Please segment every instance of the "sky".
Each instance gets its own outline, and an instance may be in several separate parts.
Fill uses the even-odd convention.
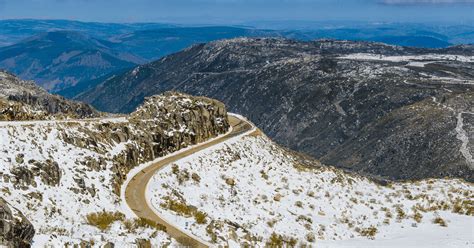
[[[390,22],[437,22],[474,24],[474,0],[0,0],[0,19],[69,19],[85,21],[110,22],[162,22],[208,24],[235,24],[259,21],[335,21]]]

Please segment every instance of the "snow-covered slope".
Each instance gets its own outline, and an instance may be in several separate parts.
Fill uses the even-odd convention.
[[[323,166],[318,162],[281,148],[262,135],[253,135],[230,141],[181,160],[157,173],[149,184],[147,195],[156,210],[171,222],[207,241],[237,247],[246,244],[253,246],[293,244],[315,245],[319,247],[405,247],[409,246],[424,247],[472,247],[474,222],[474,186],[461,180],[427,180],[416,182],[395,183],[384,186],[366,178],[345,173],[338,169]]]
[[[98,247],[111,242],[117,247],[136,247],[140,242],[149,243],[155,247],[176,243],[154,223],[135,219],[123,206],[117,191],[130,169],[139,164],[226,132],[228,127],[224,105],[208,98],[199,98],[177,93],[168,93],[147,99],[146,103],[130,116],[115,118],[56,121],[0,122],[0,187],[2,197],[21,212],[33,225],[36,233],[33,240],[33,247],[61,247],[67,244],[80,244]],[[111,219],[110,225],[101,225]]]
[[[120,199],[113,192],[111,183],[113,175],[111,168],[113,155],[122,152],[122,144],[107,147],[108,153],[101,154],[85,148],[80,148],[65,142],[60,137],[64,135],[77,135],[81,128],[93,129],[93,125],[86,123],[38,123],[32,125],[18,126],[13,125],[0,128],[0,165],[0,169],[3,176],[2,185],[3,197],[22,212],[32,223],[36,230],[36,234],[33,241],[33,246],[38,247],[49,246],[58,247],[68,243],[94,242],[99,244],[109,241],[121,247],[133,244],[136,238],[147,238],[156,233],[153,244],[161,245],[171,241],[165,233],[156,231],[150,228],[137,229],[133,234],[128,232],[123,223],[116,223],[108,230],[103,232],[96,228],[87,224],[86,215],[92,213],[104,211],[112,212],[120,211]],[[97,170],[89,166],[96,162],[100,168]]]

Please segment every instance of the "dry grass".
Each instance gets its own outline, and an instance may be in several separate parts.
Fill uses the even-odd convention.
[[[125,219],[125,215],[119,212],[107,212],[105,211],[101,212],[88,214],[86,217],[88,225],[92,225],[95,226],[101,230],[105,230],[109,228],[112,223],[116,221],[122,221]]]
[[[188,205],[184,202],[179,202],[181,201],[174,200],[169,197],[164,197],[165,202],[160,205],[162,207],[166,209],[168,209],[178,214],[179,215],[186,217],[194,217],[196,223],[201,224],[206,224],[207,222],[207,213],[198,210],[196,207]]]
[[[289,237],[285,237],[274,232],[273,232],[270,237],[268,241],[266,243],[266,247],[296,247],[297,242],[298,243],[297,239]]]
[[[419,212],[415,212],[413,216],[413,218],[417,223],[421,223],[421,221],[423,217],[421,213]]]
[[[378,231],[376,227],[372,226],[371,227],[359,229],[358,231],[360,234],[362,236],[370,238],[374,238],[376,234]]]
[[[169,197],[166,197],[164,198],[165,202],[161,204],[161,207],[168,209],[181,215],[185,217],[191,217],[196,210],[196,208],[191,206],[188,206],[187,204],[174,200]]]
[[[194,216],[196,223],[201,224],[206,224],[207,222],[206,217],[207,219],[207,214],[201,211],[196,211],[194,214]]]

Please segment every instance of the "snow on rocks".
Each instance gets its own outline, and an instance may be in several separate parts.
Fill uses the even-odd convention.
[[[135,247],[139,243],[150,244],[155,248],[178,243],[163,232],[158,224],[135,219],[124,215],[129,210],[123,208],[118,190],[130,169],[159,157],[226,132],[228,128],[225,106],[216,101],[193,97],[176,93],[168,93],[163,97],[156,97],[147,101],[146,105],[130,116],[98,119],[52,121],[10,121],[0,122],[0,189],[3,193],[3,198],[22,213],[33,224],[36,233],[33,240],[33,247],[53,247],[77,244],[98,247],[112,242],[116,247]],[[183,103],[177,107],[173,105],[178,94]],[[113,219],[109,224],[107,219]]]
[[[32,223],[36,230],[36,234],[33,240],[33,247],[55,247],[67,244],[79,244],[83,242],[92,242],[98,245],[111,242],[120,247],[132,246],[137,238],[147,238],[155,236],[151,241],[154,245],[162,245],[173,242],[165,233],[149,228],[144,228],[133,233],[126,232],[123,223],[116,223],[110,229],[103,231],[87,224],[86,215],[90,213],[105,211],[120,211],[120,198],[114,194],[110,183],[112,179],[111,160],[99,153],[67,143],[60,138],[64,133],[72,134],[78,131],[78,127],[91,128],[88,123],[38,123],[25,126],[7,126],[0,128],[0,172],[2,176],[1,188],[5,199],[21,211]],[[50,186],[42,178],[52,178],[54,173],[49,172],[35,166],[36,162],[55,161],[59,166],[60,179],[58,185]],[[103,161],[102,168],[97,170],[88,166],[92,160]],[[22,174],[12,174],[16,168],[25,168]],[[112,146],[108,148],[112,151],[118,149]]]
[[[468,56],[445,54],[436,54],[414,55],[392,56],[388,56],[379,54],[361,53],[357,53],[353,54],[350,54],[339,57],[342,59],[361,60],[373,60],[377,61],[398,62],[408,62],[410,66],[415,66],[424,67],[428,63],[443,61],[461,62],[470,63],[474,63],[474,56]]]
[[[149,184],[147,195],[157,211],[170,222],[208,242],[236,247],[247,245],[251,246],[304,244],[309,245],[320,244],[324,247],[345,247],[354,240],[359,247],[372,247],[403,244],[415,244],[419,247],[430,247],[437,242],[455,247],[469,247],[474,244],[472,240],[474,186],[461,180],[426,180],[417,182],[395,183],[383,186],[363,177],[349,174],[333,168],[322,166],[317,162],[280,148],[264,136],[250,136],[230,141],[180,160],[157,173]]]

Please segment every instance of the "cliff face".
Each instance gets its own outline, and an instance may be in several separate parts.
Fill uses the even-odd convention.
[[[147,96],[169,90],[174,90],[211,97],[223,101],[232,111],[245,115],[275,141],[292,149],[309,154],[325,163],[348,169],[392,179],[412,179],[451,176],[461,177],[472,181],[474,145],[472,129],[474,78],[473,70],[474,50],[473,46],[459,46],[442,49],[425,49],[391,46],[377,43],[322,40],[313,42],[301,42],[273,39],[232,39],[194,46],[181,52],[108,79],[95,88],[76,97],[104,110],[118,112],[129,112]]]
[[[101,114],[89,105],[74,101],[67,100],[60,96],[50,94],[35,84],[34,82],[21,80],[12,74],[0,70],[0,120],[10,121],[13,120],[39,120],[61,118],[82,118],[99,117]]]
[[[13,207],[2,198],[0,198],[0,226],[1,224],[0,233],[0,245],[8,247],[30,247],[35,231],[31,223],[25,218],[21,212]]]
[[[167,92],[162,95],[153,96],[146,99],[144,104],[131,114],[126,123],[96,123],[93,128],[84,129],[80,130],[84,135],[78,136],[65,134],[63,138],[66,142],[76,146],[94,150],[98,152],[102,152],[100,144],[107,143],[111,144],[118,143],[125,143],[124,150],[112,158],[113,164],[112,170],[114,174],[113,182],[115,193],[120,194],[120,185],[126,178],[127,173],[136,166],[188,146],[202,142],[210,138],[215,137],[226,132],[229,127],[226,110],[224,104],[215,100],[203,97],[196,97],[174,92]]]

